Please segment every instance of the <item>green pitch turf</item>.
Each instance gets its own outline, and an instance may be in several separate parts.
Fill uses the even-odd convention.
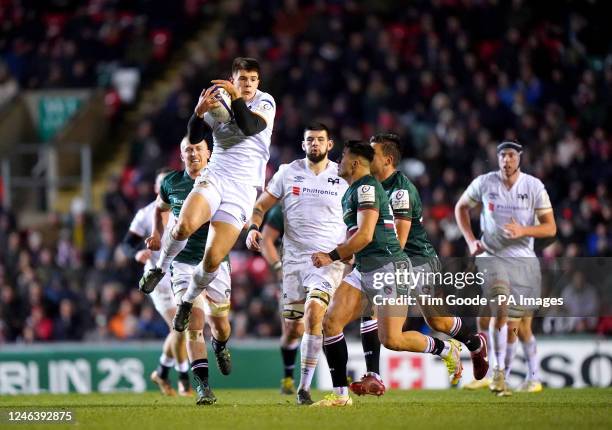
[[[486,391],[470,392],[457,390],[435,391],[391,391],[381,398],[370,397],[354,398],[355,405],[345,408],[322,408],[298,407],[293,402],[293,397],[279,395],[276,390],[215,390],[219,402],[213,406],[195,406],[192,399],[161,397],[158,393],[132,394],[119,394],[4,396],[0,399],[0,429],[104,429],[121,430],[136,429],[151,430],[155,429],[172,430],[177,428],[249,430],[346,429],[350,430],[367,429],[377,430],[398,429],[472,429],[476,428],[531,429],[577,429],[612,428],[612,389],[572,389],[556,390],[550,389],[538,394],[515,393],[513,397],[497,398]],[[72,410],[76,418],[76,424],[6,424],[7,411],[28,409],[48,410],[52,408]],[[322,393],[314,393],[315,400],[322,398]]]

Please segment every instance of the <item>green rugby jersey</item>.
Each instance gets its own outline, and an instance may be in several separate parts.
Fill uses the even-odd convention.
[[[282,207],[280,203],[275,204],[266,214],[263,221],[262,225],[268,225],[272,227],[280,232],[280,238],[284,233],[284,219]]]
[[[403,173],[396,171],[388,178],[381,183],[389,198],[394,217],[411,221],[411,225],[409,233],[404,249],[407,256],[411,258],[415,266],[421,264],[417,260],[421,257],[428,260],[437,257],[436,251],[428,238],[427,233],[422,223],[422,204],[418,191],[415,186]]]
[[[390,262],[405,260],[406,256],[402,251],[395,231],[393,219],[388,198],[381,184],[372,175],[366,175],[353,183],[347,190],[342,199],[343,216],[349,235],[354,234],[357,230],[357,212],[366,209],[374,209],[379,213],[372,242],[355,255],[356,262],[355,266],[359,271],[368,272],[378,268]]]
[[[173,171],[166,175],[160,187],[160,196],[163,201],[171,206],[171,210],[173,215],[178,218],[183,204],[193,187],[194,181],[189,175],[186,170],[181,171]],[[184,249],[175,257],[175,261],[190,265],[197,265],[203,258],[210,223],[206,223],[190,236]],[[227,256],[225,261],[230,261]]]

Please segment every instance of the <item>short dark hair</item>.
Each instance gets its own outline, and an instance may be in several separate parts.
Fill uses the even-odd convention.
[[[241,70],[250,71],[256,71],[260,76],[260,67],[259,63],[256,59],[248,57],[237,57],[233,60],[232,67],[232,74],[233,74]]]
[[[325,131],[329,140],[330,137],[330,133],[328,128],[325,124],[318,122],[312,122],[305,126],[304,131],[305,134],[308,131]]]
[[[351,154],[365,158],[368,162],[372,162],[374,158],[374,149],[366,142],[359,140],[347,140],[344,146]]]
[[[397,134],[389,132],[384,133],[380,133],[376,134],[370,138],[370,143],[375,143],[381,145],[384,156],[390,156],[392,159],[392,163],[393,167],[397,167],[402,157],[401,145],[400,138]]]

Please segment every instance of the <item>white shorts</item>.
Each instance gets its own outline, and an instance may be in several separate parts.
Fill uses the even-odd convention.
[[[334,262],[328,266],[316,268],[308,257],[308,261],[300,263],[283,263],[283,281],[282,285],[283,295],[283,303],[291,303],[305,300],[308,293],[311,289],[318,289],[327,293],[331,296],[342,281],[342,277],[344,272],[345,264],[339,261]]]
[[[150,295],[153,302],[155,308],[159,314],[165,317],[166,312],[169,310],[173,310],[176,308],[176,304],[174,300],[174,295],[172,291],[171,280],[170,274],[166,273],[165,275]]]
[[[224,177],[218,172],[205,168],[196,179],[192,191],[201,195],[207,200],[211,210],[211,221],[216,221],[228,223],[242,231],[248,219],[250,219],[257,195],[257,190],[255,186],[239,183]]]
[[[508,303],[508,316],[512,318],[519,318],[528,314],[533,311],[537,310],[538,306],[520,306],[521,298],[541,298],[541,282],[542,278],[539,261],[536,257],[516,258],[503,259],[496,257],[479,257],[475,259],[477,270],[484,274],[484,280],[483,291],[488,298],[492,298],[499,295],[512,296],[515,300],[516,304]]]
[[[203,309],[207,315],[218,316],[227,315],[230,306],[231,288],[231,279],[229,263],[224,261],[219,267],[219,272],[217,276],[204,292],[204,300]],[[171,266],[172,291],[178,303],[191,282],[192,276],[197,266],[187,264],[174,261]]]

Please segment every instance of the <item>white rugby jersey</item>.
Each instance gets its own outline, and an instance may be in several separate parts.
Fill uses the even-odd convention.
[[[543,183],[537,178],[531,175],[520,172],[516,182],[509,191],[504,184],[499,170],[485,174],[481,175],[474,179],[467,189],[466,194],[472,201],[482,204],[480,222],[482,233],[481,241],[487,251],[479,256],[520,257],[532,257],[536,255],[533,249],[534,237],[524,237],[517,239],[509,239],[504,232],[504,225],[511,222],[512,217],[517,223],[524,226],[531,226],[536,225],[537,213],[545,213],[553,209],[548,195]]]
[[[156,205],[156,201],[154,200],[146,206],[138,210],[129,227],[129,231],[134,233],[143,238],[143,241],[152,234],[153,221],[154,213]],[[146,262],[144,270],[146,271],[151,268],[153,268],[159,259],[160,251],[152,251],[150,259]],[[165,227],[165,232],[172,228],[176,220],[172,213],[170,211],[167,224]]]
[[[283,211],[285,229],[283,239],[283,262],[301,262],[315,252],[330,252],[339,244],[344,242],[346,229],[343,219],[341,200],[348,187],[346,181],[338,176],[338,164],[330,160],[325,170],[316,175],[308,168],[307,159],[300,159],[288,164],[282,165],[267,186],[267,191],[275,197],[281,200]]]
[[[212,128],[213,138],[213,151],[207,167],[212,171],[222,172],[224,176],[236,182],[249,184],[258,187],[263,187],[265,180],[265,169],[270,156],[269,150],[273,128],[276,107],[274,99],[270,94],[258,90],[252,100],[246,103],[249,109],[265,118],[266,128],[262,131],[252,136],[245,136],[238,126],[234,119],[227,123],[216,122],[208,112],[203,116],[206,123]]]
[[[154,212],[156,205],[156,201],[153,201],[146,206],[138,210],[129,227],[129,231],[134,233],[143,238],[143,240],[151,235]],[[145,271],[153,267],[159,257],[160,251],[152,251],[151,257],[145,265]]]

